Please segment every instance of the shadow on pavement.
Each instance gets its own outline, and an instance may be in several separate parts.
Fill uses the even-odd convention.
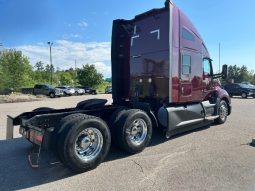
[[[41,154],[40,167],[35,169],[31,168],[31,167],[28,161],[28,154],[32,147],[32,146],[28,141],[23,138],[18,138],[11,140],[4,140],[0,141],[0,190],[17,190],[22,189],[29,188],[52,182],[70,177],[76,175],[76,174],[67,169],[62,163],[58,163],[53,165],[49,164],[50,160],[47,156],[45,151]],[[114,147],[112,147],[105,161],[107,162],[124,158],[130,156],[130,155]],[[158,145],[168,140],[165,137],[165,133],[159,129],[154,129],[153,135],[150,146],[148,147],[152,147]],[[196,131],[200,131],[209,128],[205,127],[194,131],[194,130],[189,132],[172,137],[171,139],[174,139]]]
[[[61,164],[55,165],[51,165],[47,164],[47,161],[41,161],[40,167],[36,169],[31,168],[28,162],[28,154],[31,148],[31,144],[26,140],[22,138],[17,139],[1,141],[0,142],[0,190],[16,190],[21,189],[28,188],[46,183],[51,182],[68,177],[74,175],[74,174],[67,169]]]

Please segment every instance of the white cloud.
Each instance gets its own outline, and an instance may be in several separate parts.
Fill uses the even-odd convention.
[[[65,34],[64,36],[63,34],[63,39],[77,38],[82,38],[82,36],[78,34]]]
[[[82,67],[83,64],[94,64],[97,70],[105,76],[103,77],[110,77],[111,75],[110,57],[111,55],[111,42],[88,42],[90,43],[75,42],[64,40],[59,40],[53,43],[52,50],[52,54],[53,64],[55,68],[58,67],[61,69],[67,69],[71,67],[74,67],[75,59],[77,60],[77,67]],[[24,55],[28,56],[30,58],[30,62],[33,66],[36,62],[41,61],[46,64],[49,64],[49,46],[46,44],[38,43],[34,45],[23,45],[14,47],[10,47],[22,51]]]
[[[76,24],[83,30],[87,27],[88,27],[88,23],[84,21],[82,21]]]

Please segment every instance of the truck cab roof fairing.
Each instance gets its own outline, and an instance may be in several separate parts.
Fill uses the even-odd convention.
[[[203,39],[198,31],[194,25],[191,21],[186,15],[183,11],[178,8],[181,20],[180,29],[181,31],[183,27],[184,28],[185,28],[192,32],[193,35],[194,33],[195,38],[197,38],[200,42],[199,41],[199,45],[200,47],[202,43],[202,49],[203,57],[207,57],[210,58],[210,56],[207,48],[204,41],[203,40]],[[201,52],[201,47],[200,50]]]

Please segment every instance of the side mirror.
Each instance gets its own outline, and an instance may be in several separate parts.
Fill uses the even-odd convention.
[[[227,65],[223,65],[222,68],[222,79],[225,79],[223,80],[227,79],[228,75],[228,66]]]

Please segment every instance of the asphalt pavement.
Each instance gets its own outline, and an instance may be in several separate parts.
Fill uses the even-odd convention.
[[[154,130],[151,144],[141,153],[133,155],[129,155],[115,148],[111,148],[110,152],[106,160],[94,170],[80,174],[75,174],[67,169],[61,164],[49,157],[47,153],[43,151],[39,169],[32,169],[28,163],[27,156],[31,148],[31,144],[22,138],[18,138],[17,131],[13,140],[4,140],[5,134],[6,114],[15,115],[42,106],[58,108],[71,107],[78,103],[80,100],[91,98],[91,96],[84,96],[80,97],[72,97],[27,103],[7,104],[0,104],[0,190],[18,190],[22,189],[27,190],[115,190],[117,191],[126,190],[234,190],[250,191],[255,190],[255,148],[249,145],[251,141],[255,136],[255,99],[232,98],[233,112],[224,125],[220,125],[201,128],[197,130],[176,136],[168,140],[165,139],[164,133],[160,130]],[[95,97],[106,98],[111,104],[111,99],[110,95],[99,95]]]

